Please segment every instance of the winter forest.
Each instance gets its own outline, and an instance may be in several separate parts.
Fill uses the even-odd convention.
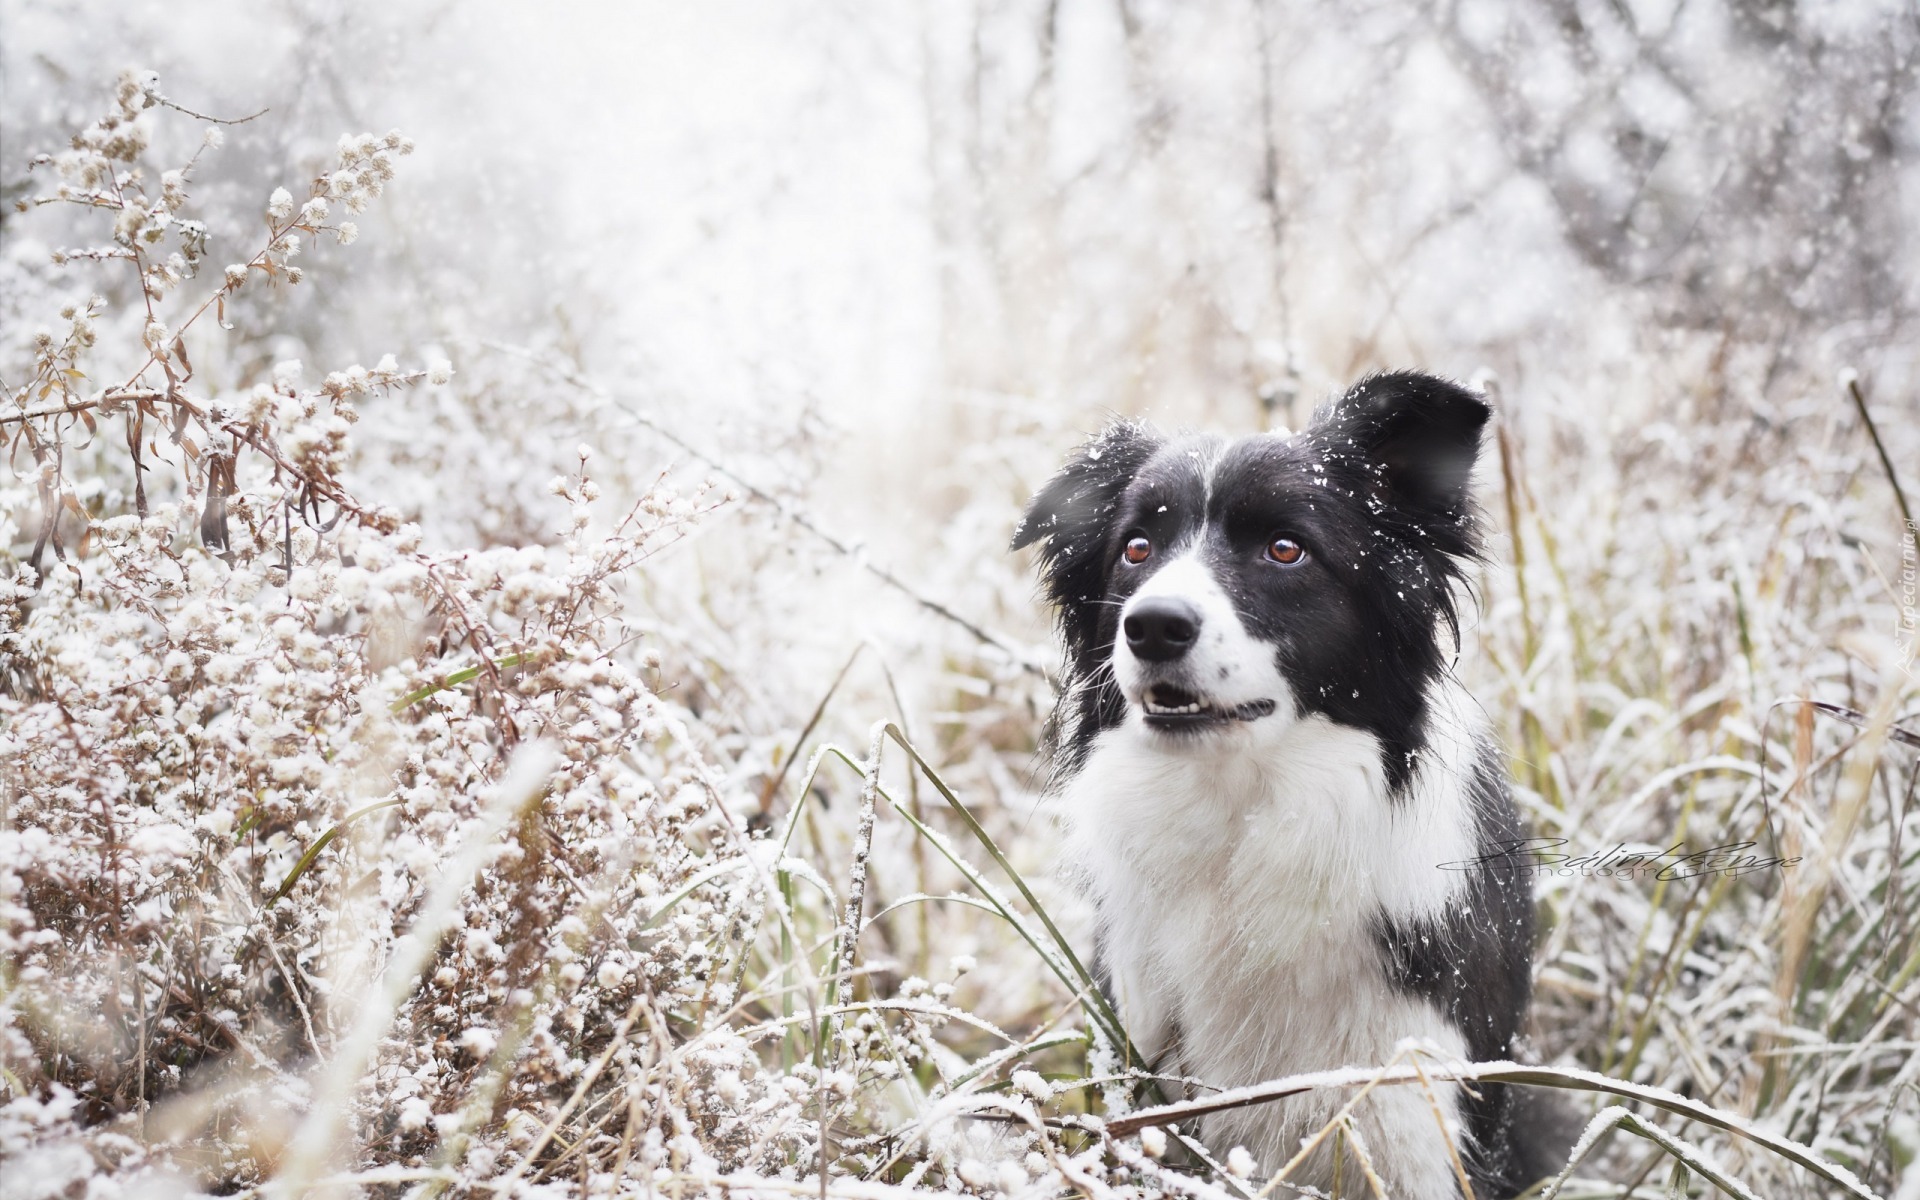
[[[1209,1153],[1161,1105],[1094,978],[1088,904],[1061,871],[1042,743],[1060,658],[1014,523],[1067,453],[1116,414],[1233,435],[1292,428],[1369,371],[1418,368],[1471,385],[1495,407],[1472,487],[1488,529],[1455,669],[1493,721],[1526,823],[1573,853],[1743,846],[1766,866],[1731,871],[1541,871],[1532,1012],[1513,1086],[1567,1105],[1584,1131],[1549,1197],[1920,1198],[1920,525],[1920,11],[1908,0],[945,0],[899,4],[0,0],[0,1044],[0,1197],[741,1197],[1258,1200],[1303,1195],[1285,1163]],[[1359,1159],[1339,1196],[1383,1195]]]

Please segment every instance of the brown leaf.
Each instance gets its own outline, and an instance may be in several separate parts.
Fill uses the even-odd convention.
[[[203,545],[210,550],[231,552],[226,500],[233,490],[234,469],[232,456],[216,452],[207,456],[207,490],[200,521],[200,533]]]

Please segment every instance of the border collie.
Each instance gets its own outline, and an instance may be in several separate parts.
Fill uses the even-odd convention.
[[[1070,865],[1098,910],[1100,974],[1136,1047],[1156,1072],[1223,1089],[1314,1070],[1387,1064],[1413,1039],[1438,1058],[1506,1060],[1528,1002],[1534,917],[1529,881],[1506,869],[1451,870],[1523,835],[1484,716],[1449,670],[1460,637],[1456,598],[1481,541],[1468,483],[1489,409],[1478,396],[1436,377],[1399,372],[1370,377],[1319,410],[1306,432],[1240,438],[1168,437],[1137,421],[1118,421],[1081,447],[1032,500],[1012,548],[1037,544],[1043,592],[1056,611],[1065,650],[1064,685],[1049,733]],[[1419,1085],[1376,1088],[1355,1110],[1355,1136],[1327,1137],[1287,1182],[1372,1197],[1361,1156],[1399,1200],[1458,1196],[1450,1137],[1479,1198],[1510,1196],[1554,1169],[1517,1127],[1515,1096],[1502,1086],[1436,1084],[1439,1107]],[[1279,1169],[1352,1098],[1352,1091],[1324,1090],[1205,1118],[1201,1137],[1217,1154],[1244,1145],[1266,1173]]]

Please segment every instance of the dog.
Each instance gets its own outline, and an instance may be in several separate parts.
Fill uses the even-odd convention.
[[[1499,865],[1498,848],[1525,836],[1487,720],[1453,674],[1467,570],[1480,559],[1482,530],[1469,485],[1490,407],[1468,389],[1422,373],[1374,374],[1320,409],[1302,434],[1171,438],[1136,420],[1118,420],[1083,445],[1032,499],[1011,545],[1036,546],[1041,585],[1064,644],[1063,688],[1047,735],[1070,869],[1097,912],[1097,972],[1145,1066],[1162,1076],[1225,1089],[1318,1070],[1410,1060],[1507,1060],[1529,1002],[1534,919],[1530,880]],[[1555,1169],[1508,1086],[1378,1086],[1288,1176],[1287,1184],[1373,1197],[1369,1168],[1394,1198],[1458,1197],[1463,1171],[1478,1198],[1509,1197]],[[1326,1089],[1205,1117],[1200,1138],[1218,1156],[1243,1146],[1266,1173],[1279,1170],[1352,1099],[1352,1090]]]

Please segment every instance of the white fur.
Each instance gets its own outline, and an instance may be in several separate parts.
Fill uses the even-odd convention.
[[[1473,857],[1471,772],[1478,715],[1461,687],[1444,677],[1429,690],[1430,736],[1406,795],[1390,801],[1373,735],[1295,711],[1270,647],[1249,637],[1212,575],[1190,558],[1163,567],[1139,594],[1177,594],[1200,607],[1205,621],[1193,673],[1217,702],[1275,699],[1273,715],[1192,735],[1168,735],[1145,725],[1139,704],[1142,672],[1121,641],[1114,651],[1115,673],[1131,702],[1125,723],[1102,733],[1059,800],[1071,862],[1101,913],[1104,955],[1129,1035],[1161,1072],[1191,1076],[1213,1087],[1236,1087],[1305,1071],[1386,1064],[1406,1039],[1420,1039],[1450,1059],[1466,1054],[1460,1035],[1433,1006],[1393,989],[1385,976],[1368,921],[1378,912],[1405,919],[1438,913],[1467,877],[1437,865]],[[1391,1196],[1419,1200],[1457,1195],[1453,1169],[1430,1100],[1417,1086],[1373,1092],[1357,1111],[1362,1139]],[[1219,1153],[1244,1144],[1267,1173],[1279,1169],[1352,1095],[1316,1093],[1208,1118],[1204,1138]],[[1332,1183],[1331,1139],[1289,1179],[1327,1189]],[[1451,1086],[1442,1085],[1441,1110],[1457,1132],[1459,1112]],[[1343,1178],[1358,1184],[1350,1150]]]

